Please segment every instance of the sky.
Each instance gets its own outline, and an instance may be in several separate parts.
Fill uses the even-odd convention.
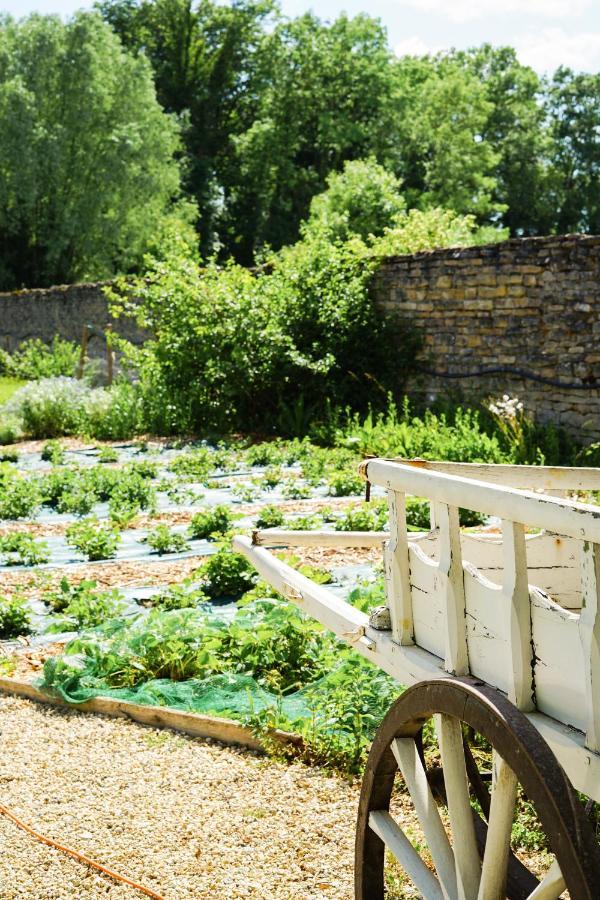
[[[507,44],[516,47],[521,62],[531,66],[539,72],[550,72],[562,64],[579,71],[600,72],[600,0],[317,0],[279,0],[285,15],[295,16],[311,10],[324,19],[331,19],[343,12],[353,15],[363,12],[381,19],[388,30],[391,45],[398,54],[421,54],[451,47],[464,48],[487,42],[497,45]],[[80,8],[90,8],[92,3],[85,0],[0,0],[0,10],[20,17],[34,11],[60,14],[65,18]]]

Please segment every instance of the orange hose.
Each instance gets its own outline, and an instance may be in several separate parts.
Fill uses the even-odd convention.
[[[0,804],[0,813],[13,821],[16,825],[42,842],[67,854],[79,861],[91,867],[116,880],[134,888],[154,900],[165,900],[162,896],[155,892],[109,869],[85,856],[77,851],[63,845],[41,834],[23,822],[13,813],[7,808]]]

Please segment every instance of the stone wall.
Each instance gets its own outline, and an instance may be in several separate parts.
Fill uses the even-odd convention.
[[[106,353],[105,329],[110,322],[115,332],[135,343],[141,343],[145,336],[132,322],[125,320],[115,321],[109,314],[107,302],[102,292],[103,283],[95,283],[27,290],[10,293],[0,293],[0,347],[6,350],[13,350],[23,341],[30,338],[38,338],[49,344],[55,335],[80,343],[84,326],[88,327],[89,334],[88,353],[91,357],[104,357]]]
[[[401,314],[422,331],[425,346],[420,358],[421,376],[410,385],[411,392],[436,396],[447,392],[468,399],[507,394],[521,398],[527,410],[541,421],[553,422],[589,441],[600,436],[600,236],[572,236],[514,239],[493,245],[460,249],[448,249],[386,259],[375,281],[375,299],[385,310]]]

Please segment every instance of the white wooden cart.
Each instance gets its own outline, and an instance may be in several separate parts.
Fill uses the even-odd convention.
[[[271,530],[234,538],[235,546],[276,589],[408,688],[392,706],[375,736],[363,780],[356,839],[355,896],[361,900],[384,898],[386,850],[395,857],[422,897],[491,900],[499,898],[559,898],[567,889],[571,898],[600,898],[600,851],[590,813],[600,794],[600,508],[568,500],[556,494],[600,489],[600,469],[478,465],[373,459],[360,464],[366,481],[388,490],[391,533],[296,533]],[[385,558],[387,607],[366,615],[273,556],[268,546],[311,545],[382,546]],[[534,807],[555,858],[539,879],[511,850],[511,832],[517,799],[524,796]],[[396,773],[401,772],[424,837],[418,852],[390,812]],[[406,531],[405,494],[429,498],[432,512],[432,531],[418,537]],[[498,534],[478,536],[459,530],[460,506],[496,517],[502,523]],[[432,718],[440,754],[423,754],[422,729]],[[491,752],[491,766],[476,761],[490,757],[472,750],[483,743]]]

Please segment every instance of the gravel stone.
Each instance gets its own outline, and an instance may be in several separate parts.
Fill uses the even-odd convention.
[[[278,764],[251,752],[110,718],[48,708],[25,700],[2,696],[0,700],[0,801],[30,826],[161,894],[167,900],[190,898],[280,900],[351,897],[355,821],[359,786],[300,764]],[[0,896],[5,900],[83,900],[103,898],[130,900],[144,896],[132,888],[121,885],[31,837],[0,815]]]

